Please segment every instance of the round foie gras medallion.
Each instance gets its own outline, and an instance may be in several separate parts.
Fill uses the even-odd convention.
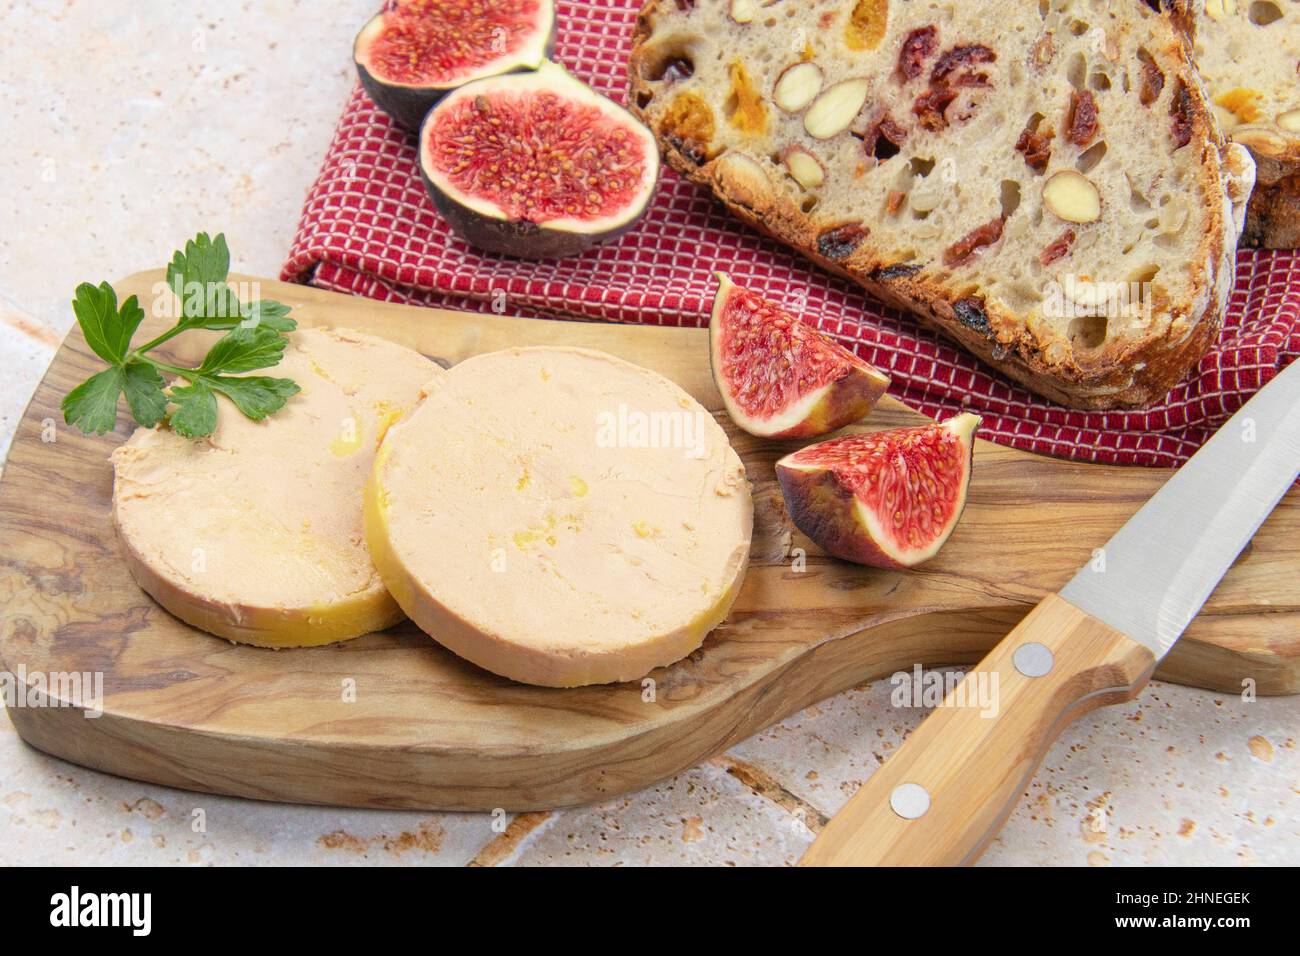
[[[367,539],[381,576],[404,611],[435,640],[462,657],[494,673],[527,683],[561,687],[632,680],[688,655],[727,615],[745,574],[752,531],[753,504],[743,465],[713,416],[680,387],[658,374],[599,351],[535,346],[472,357],[430,383],[426,400],[389,432],[377,458],[366,501]]]
[[[364,540],[363,493],[381,440],[392,423],[416,405],[427,382],[443,369],[417,352],[380,338],[346,330],[305,329],[294,332],[276,374],[293,379],[301,389],[279,413],[257,422],[246,417],[219,395],[217,428],[209,438],[191,441],[166,427],[138,429],[114,454],[114,519],[133,578],[164,608],[190,625],[234,641],[270,647],[314,646],[352,638],[393,625],[403,617],[374,568]]]

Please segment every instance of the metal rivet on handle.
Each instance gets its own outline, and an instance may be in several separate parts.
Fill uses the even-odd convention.
[[[1013,655],[1013,664],[1020,673],[1026,677],[1035,678],[1044,676],[1050,672],[1054,665],[1054,657],[1050,649],[1038,642],[1027,642],[1016,649]]]
[[[924,815],[930,807],[930,796],[928,792],[923,786],[913,783],[905,783],[899,785],[892,791],[890,799],[891,807],[896,814],[905,819],[915,819]]]

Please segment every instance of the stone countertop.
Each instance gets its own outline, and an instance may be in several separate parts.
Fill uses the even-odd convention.
[[[163,264],[178,242],[201,230],[226,232],[239,272],[275,276],[288,249],[305,195],[352,83],[350,38],[379,0],[341,0],[322,16],[319,5],[286,1],[209,5],[171,0],[147,5],[117,0],[10,3],[0,15],[0,31],[12,41],[0,61],[7,108],[0,116],[0,177],[7,199],[0,207],[0,453],[72,318],[68,302],[78,281],[114,278]],[[923,711],[892,707],[889,682],[879,680],[814,706],[698,767],[639,793],[580,809],[497,818],[484,814],[439,814],[286,806],[185,792],[114,778],[49,758],[23,744],[7,719],[0,720],[0,863],[111,864],[787,864],[795,861],[820,827],[920,721]],[[1300,699],[1254,700],[1157,683],[1132,703],[1095,712],[1066,729],[983,862],[987,864],[1300,864]]]

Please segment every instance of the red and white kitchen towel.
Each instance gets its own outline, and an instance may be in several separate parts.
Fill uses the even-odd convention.
[[[647,216],[625,236],[571,259],[530,262],[477,253],[453,236],[433,207],[420,181],[414,138],[393,127],[358,87],[349,100],[306,207],[282,277],[386,301],[541,317],[559,316],[675,326],[707,326],[717,270],[728,271],[737,282],[786,306],[893,376],[891,395],[935,418],[967,408],[984,415],[980,435],[1005,444],[1063,457],[1122,464],[1169,466],[1182,463],[1250,396],[1300,353],[1300,253],[1243,251],[1221,338],[1192,374],[1159,405],[1139,411],[1079,412],[1046,403],[898,312],[875,302],[846,280],[828,275],[785,248],[740,224],[706,193],[666,170]],[[639,0],[561,0],[555,58],[577,76],[622,103],[625,99],[627,55]]]

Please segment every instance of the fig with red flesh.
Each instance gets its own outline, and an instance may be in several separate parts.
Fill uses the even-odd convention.
[[[446,96],[428,113],[420,133],[420,167],[426,187],[443,217],[463,240],[485,251],[532,259],[574,255],[599,242],[628,231],[647,209],[659,175],[659,153],[652,133],[625,109],[583,84],[549,60],[533,72],[509,74],[468,83]]]
[[[857,563],[886,568],[910,568],[934,556],[950,536],[961,515],[967,495],[973,457],[974,433],[981,419],[966,412],[942,423],[846,436],[806,447],[779,460],[775,466],[787,510],[796,526],[828,554]]]
[[[755,436],[773,438],[809,438],[829,433],[866,416],[889,387],[889,376],[772,302],[733,283],[728,276],[718,272],[719,285],[710,322],[712,373],[730,416],[739,427]]]
[[[554,0],[397,0],[371,19],[358,34],[354,46],[354,60],[361,83],[374,102],[399,125],[416,131],[430,108],[450,90],[473,80],[519,70],[533,70],[550,55],[554,41]]]

